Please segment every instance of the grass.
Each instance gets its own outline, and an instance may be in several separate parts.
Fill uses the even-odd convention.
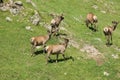
[[[119,24],[117,28],[113,33],[113,45],[109,47],[108,48],[105,44],[106,41],[102,31],[105,26],[110,25],[112,20],[115,20],[120,21],[119,19],[120,17],[119,12],[120,14],[119,0],[113,0],[115,1],[107,0],[102,0],[98,1],[94,0],[71,0],[73,1],[67,0],[33,0],[37,6],[37,10],[40,12],[41,18],[41,22],[44,22],[49,24],[51,19],[52,19],[49,15],[49,13],[62,13],[66,16],[62,24],[67,24],[63,26],[72,34],[72,38],[77,41],[80,46],[80,48],[82,48],[84,44],[88,44],[93,45],[104,55],[105,59],[105,61],[103,65],[99,66],[96,64],[95,60],[91,59],[88,58],[87,53],[79,51],[81,49],[77,49],[71,46],[69,46],[65,53],[67,57],[71,56],[74,57],[74,62],[70,59],[69,59],[65,61],[60,61],[57,63],[50,63],[47,65],[45,65],[46,60],[45,57],[46,54],[41,54],[34,56],[36,57],[31,57],[30,46],[31,46],[29,41],[32,36],[42,35],[47,33],[45,28],[41,25],[35,26],[31,24],[28,20],[30,16],[32,16],[34,9],[31,5],[26,3],[25,0],[22,0],[25,7],[24,11],[27,15],[23,17],[21,14],[19,14],[15,16],[11,15],[8,11],[4,12],[0,11],[0,65],[0,80],[119,80],[120,78],[120,66],[119,62],[120,58],[119,59],[115,59],[110,55],[115,54],[116,54],[120,57],[120,52],[116,48],[120,49],[119,35],[120,35],[119,31],[120,29]],[[84,22],[86,15],[88,12],[92,12],[96,14],[97,15],[99,20],[98,27],[99,31],[98,32],[94,32],[89,29],[85,26]],[[55,44],[59,42],[59,40],[54,37],[52,37],[52,39],[46,44]],[[5,18],[8,16],[12,18],[14,22],[6,22]],[[25,29],[28,25],[32,26],[33,30],[32,32]],[[91,7],[94,5],[98,5],[98,9],[97,10]],[[109,73],[109,76],[106,76],[103,74],[105,71]],[[51,58],[54,59],[57,57],[51,54]],[[102,10],[107,11],[105,14],[100,11]],[[59,59],[62,59],[62,56],[60,54]],[[63,31],[62,31],[60,31],[68,34],[70,33]],[[105,7],[105,3],[109,5]],[[96,39],[100,39],[100,41],[98,40]],[[111,12],[114,11],[116,12]]]

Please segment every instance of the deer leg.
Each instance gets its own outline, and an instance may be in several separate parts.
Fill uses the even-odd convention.
[[[90,24],[86,22],[86,26],[89,27],[88,25]]]
[[[58,62],[58,58],[59,54],[56,54],[56,64]]]
[[[31,58],[34,54],[34,51],[36,46],[36,42],[34,42],[31,47]]]
[[[33,50],[32,55],[33,57],[34,54],[37,43],[36,41],[33,46]]]
[[[32,52],[31,57],[34,55],[35,46],[33,44],[31,47],[31,54]]]
[[[94,25],[94,30],[97,31],[97,28],[95,22]]]
[[[111,45],[112,43],[112,34],[111,36]]]
[[[34,52],[33,49],[33,44],[31,47],[31,57],[32,57]]]
[[[89,27],[88,24],[89,24],[88,20],[85,20],[86,26]]]
[[[57,28],[58,27],[55,27],[53,36],[57,36],[58,31]]]
[[[51,28],[51,32],[54,37],[56,30],[55,26],[52,26]]]
[[[45,50],[46,44],[43,44],[43,54],[45,54]]]
[[[55,28],[55,31],[54,36],[57,36],[57,28]]]
[[[91,27],[93,28],[93,23],[91,23]]]
[[[56,28],[57,33],[59,33],[59,27]]]
[[[108,44],[110,44],[110,35],[108,35]]]
[[[46,64],[48,64],[48,57],[50,60],[50,52],[48,52],[46,58]]]
[[[55,32],[54,36],[57,36],[59,31],[59,27],[56,26],[55,28]]]
[[[62,55],[65,61],[65,59],[66,59],[64,54],[62,54]]]
[[[105,35],[106,39],[107,40],[106,45],[108,45],[109,41],[108,35]]]

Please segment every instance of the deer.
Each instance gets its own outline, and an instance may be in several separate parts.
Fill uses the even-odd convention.
[[[105,27],[103,30],[103,32],[107,40],[107,43],[105,44],[109,45],[112,44],[112,34],[113,32],[116,28],[119,22],[115,21],[112,21],[112,26]]]
[[[47,42],[51,37],[51,35],[50,31],[46,31],[49,33],[47,35],[43,35],[32,37],[30,40],[31,46],[32,44],[31,49],[32,53],[31,56],[35,55],[34,54],[34,50],[37,46],[41,46],[45,47]]]
[[[85,21],[86,25],[86,26],[90,28],[95,31],[97,30],[97,28],[96,24],[98,21],[97,16],[92,13],[88,13]],[[91,26],[89,27],[89,24],[91,24]],[[95,27],[92,27],[93,26]]]
[[[64,20],[64,17],[62,13],[61,15],[57,16],[51,20],[51,32],[53,35],[57,35],[57,34],[59,31],[59,26],[62,20]]]
[[[58,58],[59,54],[63,54],[62,55],[65,61],[65,57],[64,53],[68,45],[69,39],[63,39],[66,41],[63,43],[53,45],[49,45],[45,47],[45,53],[47,53],[46,59],[47,61],[46,65],[48,62],[48,57],[51,61],[50,55],[53,54],[54,55],[55,53],[56,57],[56,64],[58,62]]]

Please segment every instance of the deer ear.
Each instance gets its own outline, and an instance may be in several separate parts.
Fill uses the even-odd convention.
[[[115,21],[112,21],[113,24]]]

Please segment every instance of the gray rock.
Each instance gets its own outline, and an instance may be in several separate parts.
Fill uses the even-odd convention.
[[[31,23],[34,25],[38,25],[40,21],[40,17],[38,12],[36,10],[34,14],[30,19]]]
[[[14,3],[19,6],[23,6],[23,3],[20,1],[15,1]]]
[[[32,24],[37,25],[39,24],[40,20],[41,19],[37,18],[33,20],[32,23]]]
[[[19,13],[19,10],[16,8],[11,8],[10,11],[10,13],[15,15]]]
[[[11,22],[12,20],[10,17],[6,17],[6,21]]]
[[[25,29],[31,31],[32,31],[34,30],[30,27],[32,26],[26,26]]]
[[[9,7],[5,6],[4,6],[0,7],[1,12],[2,11],[6,11],[9,10]]]

